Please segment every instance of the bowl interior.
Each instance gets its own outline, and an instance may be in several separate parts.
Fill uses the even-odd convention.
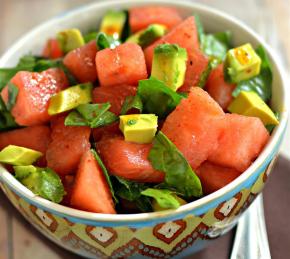
[[[54,37],[57,32],[62,29],[75,27],[80,29],[84,32],[97,28],[101,18],[107,10],[116,8],[127,9],[133,6],[151,4],[173,6],[177,8],[184,17],[197,13],[200,17],[203,24],[207,32],[213,32],[229,30],[233,33],[233,44],[237,45],[249,42],[255,47],[261,43],[266,49],[273,65],[273,94],[271,104],[273,109],[281,113],[281,122],[272,135],[271,140],[263,152],[250,168],[234,181],[225,187],[218,191],[201,199],[186,205],[177,210],[177,213],[192,209],[220,196],[247,179],[263,162],[272,153],[274,148],[281,137],[286,126],[287,110],[286,104],[285,79],[283,69],[274,56],[273,51],[267,46],[263,40],[250,29],[242,23],[223,13],[204,6],[188,2],[169,0],[141,0],[137,1],[129,0],[124,1],[106,1],[99,3],[95,3],[81,7],[60,15],[39,26],[27,34],[11,47],[3,56],[0,60],[0,67],[7,67],[15,65],[20,57],[28,53],[39,54],[46,40],[50,37]],[[51,203],[35,196],[14,179],[9,173],[4,171],[0,165],[0,172],[5,182],[20,193],[29,199],[33,199],[40,203],[45,207],[52,207],[58,210],[71,213],[76,210],[71,209]],[[78,216],[90,217],[92,213],[78,211]],[[149,213],[146,217],[165,215],[169,212],[163,212],[161,213]],[[134,219],[143,218],[136,215]],[[118,215],[112,215],[117,219]],[[95,215],[94,218],[100,218]],[[131,220],[134,217],[130,216]]]

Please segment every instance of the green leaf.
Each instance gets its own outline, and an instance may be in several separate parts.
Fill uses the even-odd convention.
[[[204,31],[202,23],[199,16],[200,15],[194,14],[195,22],[197,29],[199,40],[200,43],[201,41],[202,36],[203,38],[204,32]]]
[[[168,190],[164,190],[158,189],[149,188],[141,192],[141,194],[146,196],[154,198],[160,207],[166,209],[176,209],[180,207],[180,204],[176,198],[172,195],[172,191]]]
[[[123,29],[121,37],[122,42],[125,42],[127,38],[131,35],[131,30],[129,20],[129,12],[128,10],[124,10],[124,11],[126,15],[126,19]]]
[[[271,64],[267,54],[264,48],[261,45],[256,48],[256,52],[260,57],[262,61],[261,66],[260,74],[250,79],[239,82],[236,87],[232,94],[235,97],[237,97],[241,91],[253,91],[255,92],[266,102],[270,100],[272,95],[272,85],[273,77]]]
[[[92,128],[95,128],[104,126],[109,125],[118,120],[118,117],[113,113],[109,111],[108,111],[110,107],[110,103],[106,103],[102,104],[85,104],[79,105],[76,109],[76,111],[72,111],[66,118],[65,121],[65,125],[70,126],[88,126]]]
[[[14,119],[10,112],[8,110],[0,94],[0,131],[12,129],[18,127],[18,125],[16,124]]]
[[[96,40],[96,42],[98,50],[101,50],[107,48],[114,48],[119,45],[120,45],[120,41],[119,41],[115,39],[111,36],[107,35],[103,32],[99,32],[97,35]]]
[[[12,111],[11,110],[15,104],[17,98],[18,92],[18,87],[16,87],[13,83],[9,82],[8,83],[8,101],[6,107],[8,111]]]
[[[18,180],[35,194],[40,196],[46,199],[57,203],[61,202],[65,193],[63,185],[60,178],[52,169],[48,168],[41,168],[30,165],[28,166],[14,166],[15,174],[16,179]]]
[[[206,70],[204,70],[201,75],[201,76],[197,85],[202,88],[204,87],[211,72],[214,68],[216,68],[219,63],[219,60],[215,58],[211,58],[209,62],[208,63]]]
[[[152,77],[145,80],[139,80],[138,92],[143,104],[143,110],[147,113],[151,113],[156,114],[160,118],[165,118],[180,102],[184,97],[175,92],[169,88],[161,81]]]
[[[134,95],[136,96],[128,96],[126,97],[124,102],[122,106],[120,114],[123,115],[127,114],[127,112],[133,109],[134,110],[138,110],[141,115],[143,108],[143,106],[142,101],[139,95]]]
[[[118,203],[118,199],[116,198],[112,183],[111,179],[107,170],[104,164],[98,154],[94,149],[91,149],[91,151],[93,154],[103,173],[104,174],[110,189],[112,196],[116,203]]]
[[[90,32],[86,34],[83,36],[85,43],[88,43],[93,40],[97,40],[96,39],[98,35],[98,32],[94,31]]]
[[[130,201],[135,203],[139,209],[143,212],[148,212],[152,211],[152,207],[150,199],[148,197],[142,196],[141,192],[145,190],[149,187],[147,184],[130,181],[124,179],[120,177],[115,177],[116,181],[117,180],[115,185],[114,186],[115,191],[116,195],[123,199]]]
[[[202,188],[201,183],[198,177],[192,169],[186,159],[173,143],[172,143],[160,130],[153,140],[153,146],[149,154],[148,158],[155,169],[161,171],[165,173],[165,183],[170,187],[176,190],[177,192],[182,194],[185,198],[198,197],[202,196]]]

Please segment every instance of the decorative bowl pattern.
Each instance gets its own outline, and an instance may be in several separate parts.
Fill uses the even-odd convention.
[[[108,215],[85,212],[55,204],[36,196],[22,185],[7,171],[0,164],[0,184],[6,195],[23,216],[36,228],[55,243],[80,255],[92,258],[156,258],[185,257],[203,248],[207,243],[228,231],[235,225],[238,219],[261,191],[270,173],[281,144],[285,131],[288,116],[285,77],[282,67],[274,56],[271,50],[260,37],[242,23],[227,15],[215,10],[189,2],[170,0],[125,0],[123,1],[105,1],[88,5],[54,18],[39,26],[17,42],[0,60],[0,67],[15,65],[20,56],[30,51],[37,53],[44,43],[45,39],[54,35],[58,31],[64,28],[77,27],[85,31],[96,25],[106,10],[113,8],[127,8],[134,5],[155,4],[174,6],[179,9],[181,15],[187,16],[195,12],[199,14],[206,29],[213,32],[227,29],[232,31],[234,36],[234,44],[249,42],[256,46],[261,43],[266,49],[273,65],[273,86],[272,107],[281,114],[280,125],[275,129],[267,146],[250,168],[231,183],[218,191],[191,203],[185,205],[174,211],[126,215]]]

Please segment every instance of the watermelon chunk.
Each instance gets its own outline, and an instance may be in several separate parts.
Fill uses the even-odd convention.
[[[170,32],[157,41],[146,48],[144,52],[146,60],[146,63],[149,71],[151,71],[151,69],[153,57],[154,48],[158,45],[166,43],[174,44],[178,44],[181,48],[186,48],[189,57],[191,54],[192,56],[195,51],[199,50],[199,43],[196,25],[195,23],[195,19],[193,16],[188,18],[181,23],[177,26],[173,28]]]
[[[38,126],[33,126],[20,129],[17,129],[1,133],[0,134],[0,151],[4,148],[9,145],[14,145],[32,149],[41,152],[44,156],[40,158],[40,160],[36,163],[40,166],[46,166],[46,161],[45,156],[48,145],[50,141],[50,128],[47,126],[40,125]]]
[[[221,133],[222,128],[219,122],[224,116],[224,112],[216,102],[209,96],[207,92],[198,87],[193,87],[190,92],[188,98],[182,100],[180,104],[176,108],[166,119],[161,130],[177,147],[181,151],[188,161],[193,169],[199,167],[218,146],[218,139]]]
[[[226,185],[231,182],[241,174],[240,172],[234,169],[220,166],[214,164],[207,161],[206,160],[196,171],[201,181],[204,194],[209,194],[218,190]]]
[[[223,64],[219,64],[216,68],[212,70],[207,81],[206,85],[206,89],[213,99],[215,99],[224,110],[227,110],[227,108],[233,99],[232,94],[232,93],[236,86],[235,84],[231,84],[225,81],[224,78],[224,71]]]
[[[44,123],[49,121],[50,117],[48,111],[49,100],[51,96],[66,88],[68,85],[68,81],[64,73],[61,69],[53,69],[49,69],[40,73],[32,72],[19,72],[10,80],[19,90],[15,105],[12,109],[11,112],[17,124],[24,126],[31,126]],[[1,95],[6,104],[8,100],[8,88],[7,86],[2,90]]]
[[[253,117],[249,117],[241,115],[235,114],[227,114],[221,124],[224,124],[222,133],[219,142],[218,147],[209,157],[209,161],[222,166],[233,168],[241,172],[245,171],[249,167],[253,161],[260,153],[268,141],[270,136],[268,132],[259,118]]]
[[[120,86],[104,87],[98,87],[93,90],[93,102],[96,103],[103,103],[110,102],[111,106],[109,110],[117,115],[119,115],[120,114],[123,103],[124,102],[126,97],[131,95],[132,96],[136,95],[137,89],[135,86],[125,85],[118,85]]]
[[[164,173],[154,170],[151,164],[147,158],[150,150],[152,146],[151,144],[140,144],[129,142],[124,141],[123,137],[115,136],[110,137],[104,137],[101,141],[97,143],[97,149],[104,162],[108,169],[111,174],[122,177],[126,179],[141,182],[146,182],[159,183],[164,180]]]
[[[94,40],[79,48],[73,50],[68,53],[65,57],[63,61],[64,65],[66,66],[79,82],[83,83],[88,82],[92,82],[96,81],[97,77],[97,75],[95,61],[97,50],[96,41]]]
[[[59,42],[55,39],[48,39],[42,53],[42,56],[51,59],[55,59],[60,58],[64,56],[64,54],[60,46]]]
[[[71,196],[71,205],[75,208],[91,212],[99,213],[114,214],[116,213],[114,207],[112,196],[104,175],[94,156],[90,150],[87,150],[83,155],[80,162],[76,176],[74,185]]]
[[[48,147],[46,154],[46,157],[48,165],[51,168],[61,175],[74,174],[76,170],[81,157],[90,147],[89,136],[90,138],[90,128],[86,127],[65,126],[64,124],[65,116],[61,116],[53,118],[51,127],[52,129],[52,135],[51,133],[52,140]]]
[[[122,133],[119,128],[119,122],[118,122],[102,127],[100,127],[92,129],[92,134],[95,141],[96,142],[98,142],[102,137],[107,136],[118,135],[122,134]]]
[[[144,54],[141,47],[134,43],[125,43],[118,46],[114,49],[107,48],[97,52],[96,59],[96,64],[98,76],[101,86],[109,86],[126,84],[131,85],[137,85],[139,80],[146,79],[147,77],[146,63],[145,62]]]
[[[144,29],[148,26],[154,23],[158,24],[162,24],[164,25],[169,29],[170,29],[180,23],[182,20],[181,16],[178,13],[176,9],[168,7],[154,6],[145,6],[140,7],[135,7],[130,9],[129,12],[129,21],[130,27],[132,32],[136,32],[140,30]]]

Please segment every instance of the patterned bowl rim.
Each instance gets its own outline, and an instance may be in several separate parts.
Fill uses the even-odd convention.
[[[15,192],[29,202],[55,214],[60,214],[69,218],[75,218],[97,222],[108,222],[112,223],[117,222],[121,223],[144,222],[169,218],[173,216],[177,217],[181,215],[186,214],[207,204],[217,200],[240,186],[258,170],[268,164],[278,152],[281,143],[286,130],[288,114],[288,108],[285,104],[289,103],[286,88],[286,75],[283,66],[272,49],[261,37],[245,24],[237,19],[223,12],[207,6],[200,4],[182,0],[177,2],[173,0],[114,0],[87,4],[71,10],[52,18],[38,26],[25,35],[19,40],[4,54],[0,60],[0,67],[4,66],[11,55],[19,50],[27,39],[33,39],[33,35],[38,32],[55,25],[66,19],[72,19],[92,8],[104,7],[111,8],[118,6],[127,5],[162,4],[179,7],[186,7],[196,11],[206,13],[209,17],[214,16],[221,19],[230,24],[233,24],[251,35],[255,39],[264,46],[276,67],[282,83],[282,103],[284,106],[279,126],[275,128],[269,142],[260,155],[246,171],[228,185],[213,193],[197,200],[182,206],[176,210],[135,214],[101,214],[83,211],[56,204],[35,195],[29,190],[21,184],[6,170],[0,164],[0,180],[7,185]]]

